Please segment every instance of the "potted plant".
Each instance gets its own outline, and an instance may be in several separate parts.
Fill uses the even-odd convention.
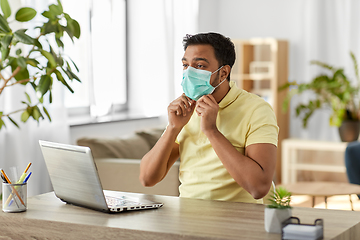
[[[287,191],[284,187],[278,187],[269,197],[270,204],[266,205],[264,214],[264,218],[265,230],[268,232],[277,233],[281,233],[282,222],[291,217],[291,208],[290,204],[291,198],[291,193]]]
[[[48,9],[41,14],[45,22],[33,21],[30,28],[15,29],[10,27],[10,22],[17,22],[21,23],[30,21],[38,14],[35,10],[29,7],[20,8],[14,16],[9,5],[8,0],[1,0],[0,5],[3,14],[0,14],[0,98],[7,89],[14,86],[23,86],[24,94],[18,96],[23,107],[6,112],[4,112],[0,108],[0,131],[7,123],[11,123],[18,127],[17,121],[11,117],[15,114],[21,112],[21,121],[26,122],[30,117],[39,122],[40,119],[44,119],[44,114],[51,121],[50,115],[44,104],[44,96],[48,101],[48,103],[52,103],[52,89],[54,80],[61,82],[69,91],[73,92],[68,82],[74,80],[81,81],[74,72],[79,70],[75,64],[63,51],[64,46],[63,37],[67,35],[72,39],[80,37],[80,27],[77,21],[64,12],[60,0],[57,0],[57,4],[51,4]]]
[[[343,141],[353,141],[358,139],[360,127],[359,115],[360,111],[360,101],[359,96],[360,84],[360,80],[357,61],[353,53],[350,51],[350,55],[353,62],[356,77],[356,81],[352,82],[345,74],[343,68],[337,68],[319,61],[311,61],[311,63],[321,67],[329,72],[329,74],[323,73],[315,77],[311,82],[299,84],[295,82],[288,83],[280,87],[279,90],[283,90],[292,86],[297,86],[289,91],[283,103],[283,110],[287,111],[290,100],[293,96],[309,90],[315,93],[315,97],[306,104],[301,103],[296,106],[296,116],[302,118],[303,126],[305,128],[307,127],[308,119],[311,117],[315,110],[325,107],[329,107],[333,110],[329,120],[330,126],[335,126],[339,127],[340,136]],[[350,131],[347,130],[349,126],[351,127]],[[345,133],[350,133],[350,136]]]

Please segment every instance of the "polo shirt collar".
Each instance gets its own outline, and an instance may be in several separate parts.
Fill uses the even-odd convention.
[[[229,83],[230,89],[228,93],[226,95],[221,101],[219,104],[219,108],[224,108],[231,104],[231,103],[235,101],[235,100],[241,93],[240,89],[237,88],[235,83],[234,81],[230,81]]]

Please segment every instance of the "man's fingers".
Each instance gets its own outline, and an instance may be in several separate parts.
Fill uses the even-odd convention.
[[[171,113],[175,113],[176,115],[180,115],[184,113],[184,109],[182,108],[180,108],[182,107],[178,104],[174,105],[171,105],[169,108],[169,112]]]
[[[193,100],[189,98],[184,94],[183,94],[171,103],[170,104],[168,108],[169,113],[174,113],[178,116],[181,115],[186,116],[187,112],[191,112],[194,110],[196,101]]]
[[[205,104],[212,106],[210,105],[216,104],[217,106],[217,103],[215,99],[212,95],[205,95],[201,97],[197,102],[197,103],[201,103],[202,102],[207,103]]]

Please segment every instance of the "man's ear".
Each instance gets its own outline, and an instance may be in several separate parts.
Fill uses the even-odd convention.
[[[220,79],[223,80],[229,76],[231,68],[229,65],[225,65],[220,71]]]

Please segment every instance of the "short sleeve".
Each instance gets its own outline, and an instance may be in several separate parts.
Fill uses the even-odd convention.
[[[277,126],[277,122],[275,114],[272,108],[269,104],[265,102],[261,105],[255,109],[250,119],[248,131],[246,135],[245,147],[246,147],[252,144],[261,143],[269,143],[277,146],[278,142],[279,127]]]

